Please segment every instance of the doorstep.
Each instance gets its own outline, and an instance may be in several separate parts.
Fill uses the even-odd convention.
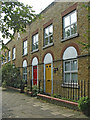
[[[40,99],[42,99],[51,103],[55,104],[66,107],[71,109],[78,110],[79,110],[78,107],[78,103],[65,100],[64,100],[57,98],[56,98],[49,96],[41,94],[37,94],[37,98]]]

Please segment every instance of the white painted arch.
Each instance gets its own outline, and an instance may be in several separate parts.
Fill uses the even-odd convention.
[[[34,57],[32,61],[32,66],[38,65],[38,61],[37,57]]]
[[[24,60],[23,63],[23,67],[27,67],[27,60]]]
[[[77,50],[72,46],[68,47],[64,52],[63,56],[63,60],[67,59],[76,58],[78,54],[77,55]]]
[[[47,53],[44,58],[44,64],[52,63],[53,62],[53,58],[51,54],[49,53]]]

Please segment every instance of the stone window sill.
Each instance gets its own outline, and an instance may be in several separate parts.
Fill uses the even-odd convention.
[[[39,49],[36,49],[32,51],[31,54],[32,54],[39,51]]]
[[[43,49],[50,47],[54,45],[54,43],[50,43],[50,44],[44,46]]]
[[[70,36],[61,40],[61,42],[63,42],[71,39],[79,36],[79,34],[77,33],[75,34]]]
[[[61,87],[66,88],[77,88],[78,90],[79,86],[78,84],[65,84],[65,83],[61,85]]]
[[[11,60],[13,60],[13,61],[17,59],[15,58]]]
[[[23,55],[21,56],[23,57],[28,55],[29,54],[25,54]]]

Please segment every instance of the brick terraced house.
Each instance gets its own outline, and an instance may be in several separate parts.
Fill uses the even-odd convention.
[[[78,97],[83,96],[89,96],[90,98],[90,83],[89,85],[90,80],[89,73],[90,70],[88,58],[89,58],[89,54],[87,49],[83,49],[83,45],[78,42],[81,42],[88,43],[88,39],[84,38],[84,34],[88,36],[89,38],[87,31],[89,28],[89,21],[87,17],[88,13],[88,10],[82,5],[88,5],[89,3],[80,2],[74,3],[76,2],[53,2],[46,8],[41,12],[42,18],[40,19],[38,18],[33,22],[29,25],[27,25],[27,32],[22,34],[16,33],[15,35],[15,39],[14,39],[10,41],[6,44],[9,49],[5,54],[7,54],[8,58],[3,61],[2,64],[10,62],[15,65],[15,66],[20,68],[21,73],[22,77],[26,82],[28,86],[33,85],[40,85],[43,89],[46,94],[57,94],[61,96],[71,98],[78,99]]]

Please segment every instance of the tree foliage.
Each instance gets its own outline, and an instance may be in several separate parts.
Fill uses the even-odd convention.
[[[27,31],[25,29],[27,24],[30,24],[36,17],[35,11],[33,11],[31,6],[27,5],[22,4],[24,3],[17,2],[13,2],[9,0],[11,2],[6,2],[4,1],[6,0],[2,1],[2,12],[1,16],[2,14],[1,21],[1,27],[2,37],[4,38],[8,38],[12,39],[14,38],[14,34],[17,32],[23,32]],[[9,31],[12,30],[12,33]]]
[[[10,64],[6,64],[2,66],[2,82],[6,82],[6,85],[9,86],[20,88],[21,82],[21,78],[19,69],[15,67],[15,68],[12,67],[14,66]]]

